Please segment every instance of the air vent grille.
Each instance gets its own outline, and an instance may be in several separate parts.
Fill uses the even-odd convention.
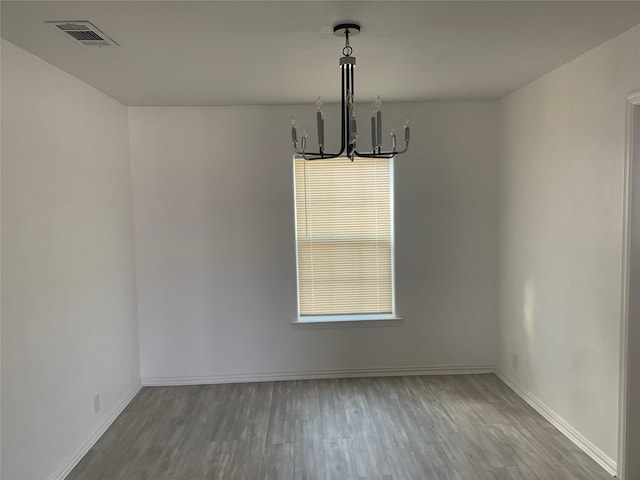
[[[84,40],[95,40],[104,41],[104,39],[95,33],[91,31],[68,31],[67,33],[74,38],[81,41]]]
[[[116,42],[110,38],[89,21],[48,21],[46,23],[52,26],[58,31],[75,42],[87,46],[119,46]]]

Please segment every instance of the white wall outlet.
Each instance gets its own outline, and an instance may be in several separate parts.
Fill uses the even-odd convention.
[[[94,411],[95,413],[99,412],[100,408],[100,396],[101,395],[98,394],[94,395]]]
[[[518,355],[517,353],[513,353],[512,356],[512,368],[516,370],[518,369]]]

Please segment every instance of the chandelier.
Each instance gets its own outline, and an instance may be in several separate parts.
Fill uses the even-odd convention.
[[[341,23],[332,28],[335,36],[345,37],[345,46],[342,51],[343,55],[340,59],[341,77],[342,84],[341,91],[341,146],[338,153],[330,153],[325,150],[324,133],[324,108],[320,96],[316,104],[317,110],[316,114],[318,145],[318,149],[315,153],[307,151],[307,135],[304,130],[299,143],[295,118],[291,119],[292,124],[291,129],[292,143],[295,152],[306,160],[328,159],[346,156],[352,161],[357,157],[370,158],[391,158],[407,151],[410,139],[410,128],[407,119],[404,123],[404,139],[405,145],[402,150],[397,150],[397,138],[394,130],[391,131],[391,150],[383,150],[382,143],[382,103],[379,96],[374,104],[371,119],[371,150],[361,152],[357,150],[357,143],[358,135],[354,102],[354,73],[356,58],[352,56],[353,50],[350,44],[350,37],[360,32],[360,25],[355,23]]]

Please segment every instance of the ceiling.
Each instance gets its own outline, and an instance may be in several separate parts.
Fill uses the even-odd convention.
[[[498,98],[640,23],[640,2],[592,1],[436,1],[227,1],[1,1],[1,36],[128,105],[174,105],[187,106],[312,103],[319,94],[327,101],[339,101],[339,60],[344,40],[333,35],[331,26],[347,19],[362,23],[362,33],[351,40],[357,62],[356,99],[368,102],[380,93],[385,101],[405,101]],[[85,47],[75,43],[45,24],[46,20],[89,20],[121,45],[115,48]]]

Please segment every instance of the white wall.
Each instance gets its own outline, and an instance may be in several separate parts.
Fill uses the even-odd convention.
[[[130,121],[142,376],[143,382],[207,381],[316,372],[376,368],[495,365],[497,331],[497,189],[496,168],[497,102],[453,102],[397,105],[385,105],[385,130],[394,124],[398,129],[406,112],[412,117],[414,139],[409,153],[396,159],[395,180],[397,306],[403,322],[370,326],[291,326],[297,311],[292,156],[288,124],[292,112],[313,131],[313,107],[130,108]],[[327,131],[337,130],[337,109],[329,108]],[[370,142],[366,128],[363,143]]]
[[[626,410],[625,427],[622,431],[626,445],[621,445],[622,452],[623,472],[622,480],[632,480],[640,477],[640,456],[635,453],[640,451],[640,296],[634,293],[640,291],[640,102],[631,108],[629,119],[631,123],[629,152],[631,158],[632,186],[630,194],[629,235],[630,242],[628,298],[628,326],[625,353],[627,357],[626,382]],[[636,103],[640,98],[635,98]]]
[[[137,335],[131,190],[127,114],[124,106],[82,82],[3,40],[2,45],[2,247],[1,256],[2,306],[2,480],[41,480],[55,477],[112,410],[139,385],[139,360]],[[93,395],[100,393],[102,409],[94,414]]]
[[[611,459],[616,459],[617,447],[620,318],[625,129],[625,96],[640,86],[640,27],[636,27],[502,99],[500,103],[501,130],[500,245],[500,370],[518,386],[534,396],[562,418]],[[518,369],[512,367],[511,356],[514,352],[519,355]]]

